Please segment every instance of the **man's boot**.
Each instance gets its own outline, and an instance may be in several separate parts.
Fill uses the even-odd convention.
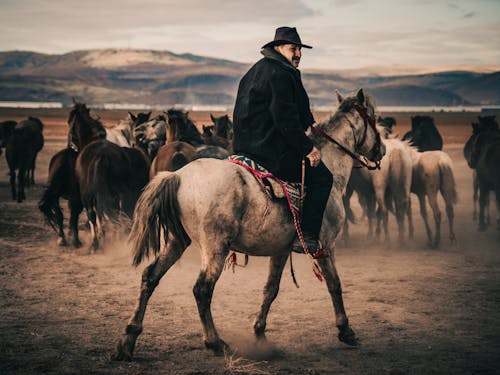
[[[307,248],[308,252],[316,259],[326,257],[330,254],[322,248],[321,242],[312,235],[307,232],[303,234],[304,243]],[[292,245],[292,251],[301,254],[306,254],[301,241],[297,235]]]

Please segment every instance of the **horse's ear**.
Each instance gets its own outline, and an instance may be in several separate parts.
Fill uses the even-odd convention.
[[[364,106],[365,104],[365,95],[362,88],[358,90],[357,95],[356,93],[357,99],[359,104]]]
[[[152,113],[152,111],[148,112],[150,113],[147,113],[147,120],[145,121],[149,121],[150,117]]]
[[[215,124],[216,122],[216,120],[212,113],[210,113],[210,117],[213,123]]]
[[[184,114],[183,112],[184,120],[187,121],[188,119],[189,113],[187,110]]]
[[[165,121],[168,125],[170,123],[170,119],[167,111],[163,111],[163,113],[165,117]]]
[[[133,121],[135,122],[137,119],[137,118],[134,114],[129,111],[128,112],[129,118]]]
[[[342,103],[344,99],[343,97],[338,90],[335,90],[336,95],[338,104]]]
[[[472,123],[473,132],[477,132],[478,130],[479,124],[477,123]]]

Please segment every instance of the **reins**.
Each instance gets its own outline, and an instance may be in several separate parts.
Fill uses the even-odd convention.
[[[370,170],[380,169],[380,161],[375,161],[373,165],[369,165],[367,161],[363,160],[360,155],[357,154],[350,150],[316,126],[311,126],[312,131],[316,134],[326,139],[332,143],[336,144],[341,150],[352,158],[360,163],[360,167],[365,167]],[[364,122],[364,129],[363,136],[359,144],[363,144],[366,139],[368,124],[373,129],[375,133],[377,138],[377,142],[380,142],[380,136],[376,128],[374,119],[369,116],[366,108],[360,106],[354,103],[354,107],[362,118]]]

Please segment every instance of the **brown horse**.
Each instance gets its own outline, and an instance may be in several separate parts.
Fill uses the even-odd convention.
[[[70,127],[70,143],[74,149],[81,150],[77,159],[75,169],[80,189],[80,194],[83,206],[86,210],[91,229],[92,239],[91,249],[95,250],[99,248],[99,237],[104,236],[103,223],[106,218],[116,224],[122,216],[132,217],[134,207],[142,189],[148,181],[149,162],[143,152],[135,148],[121,147],[105,139],[105,129],[101,122],[91,117],[85,104],[75,103],[68,120]]]
[[[44,143],[43,132],[43,123],[37,118],[30,116],[27,120],[23,120],[15,126],[6,143],[6,157],[9,169],[12,199],[21,202],[26,199],[25,193],[24,189],[26,185],[34,184],[34,178],[36,158],[38,153],[42,148]],[[17,176],[17,186],[16,183],[16,170],[18,171]]]
[[[164,113],[167,117],[166,126],[166,142],[159,150],[151,165],[150,172],[150,178],[152,178],[160,171],[174,171],[179,169],[193,160],[197,158],[197,152],[194,146],[189,143],[179,140],[180,134],[179,136],[178,127],[179,121],[171,120],[167,112]]]

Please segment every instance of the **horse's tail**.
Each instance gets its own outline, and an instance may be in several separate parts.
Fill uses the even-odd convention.
[[[451,161],[448,157],[445,159],[440,159],[439,163],[439,167],[441,178],[440,190],[443,196],[443,197],[447,197],[452,204],[456,204],[458,199],[455,180],[454,178]]]
[[[114,168],[112,160],[105,155],[93,161],[95,167],[89,168],[88,172],[91,173],[89,180],[90,185],[89,190],[93,199],[97,213],[100,218],[106,217],[111,223],[118,224],[123,217],[120,216],[120,199],[121,197],[114,187],[117,182],[110,179],[109,172]]]
[[[177,174],[169,172],[161,172],[146,186],[137,203],[135,208],[132,226],[128,241],[132,242],[133,264],[138,266],[145,257],[148,257],[151,249],[156,256],[160,250],[160,245],[161,229],[163,229],[164,239],[167,241],[169,234],[178,241],[183,248],[187,247],[191,241],[184,228],[180,220],[180,209],[177,194],[180,182],[180,178]]]
[[[41,198],[37,206],[44,216],[45,222],[49,225],[55,230],[57,230],[57,227],[62,220],[63,214],[59,204],[60,190],[60,185],[59,181],[64,178],[62,169],[58,169],[50,181]]]

